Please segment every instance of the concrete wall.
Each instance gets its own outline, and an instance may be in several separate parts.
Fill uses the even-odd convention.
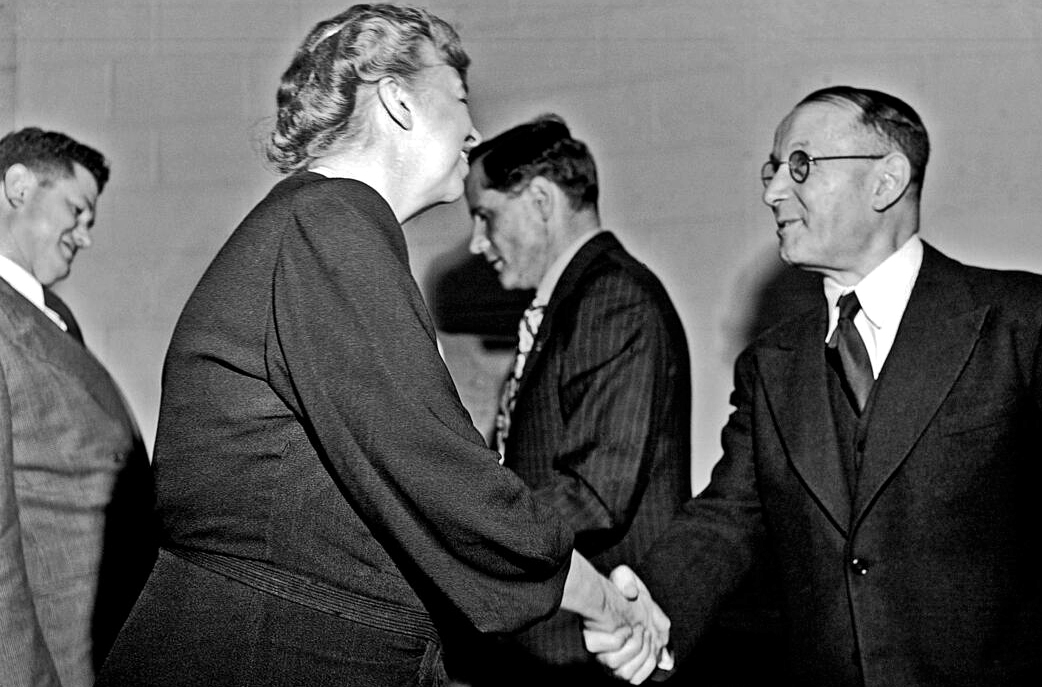
[[[6,0],[0,0],[0,131],[6,131],[10,129],[14,119],[14,109],[15,99],[14,95],[16,60],[16,17],[13,2]]]
[[[541,112],[556,111],[592,146],[602,174],[602,219],[667,283],[685,322],[694,356],[694,481],[700,486],[719,453],[718,434],[729,410],[730,368],[764,289],[777,275],[772,221],[760,202],[759,172],[778,120],[807,92],[827,84],[848,83],[887,90],[907,99],[924,116],[935,146],[924,195],[924,237],[956,258],[987,265],[1042,270],[1042,237],[1037,216],[1042,152],[1039,118],[1042,107],[1042,6],[1034,0],[882,0],[870,3],[820,0],[432,0],[427,6],[457,26],[474,61],[470,81],[475,121],[487,135]],[[154,432],[162,357],[180,307],[205,265],[240,218],[273,182],[252,142],[272,112],[277,78],[308,26],[349,4],[320,0],[0,0],[0,126],[54,126],[100,148],[114,161],[114,179],[102,198],[94,249],[82,255],[60,290],[80,316],[89,344],[111,369],[127,393],[147,436]],[[469,227],[464,207],[459,203],[434,210],[406,227],[417,275],[424,282],[432,264],[461,249]],[[489,394],[488,373],[470,374],[473,364],[450,360],[472,403]],[[449,351],[472,350],[456,341]]]

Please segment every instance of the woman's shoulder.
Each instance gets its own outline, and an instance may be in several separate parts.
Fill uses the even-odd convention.
[[[361,181],[346,178],[328,177],[312,172],[300,172],[281,181],[272,192],[284,189],[283,193],[294,198],[297,203],[306,203],[321,202],[356,207],[360,212],[385,213],[393,218],[393,214],[384,198],[373,188]]]
[[[352,179],[326,177],[312,172],[301,172],[285,179],[270,194],[279,196],[274,201],[289,215],[282,224],[283,231],[289,231],[289,235],[299,236],[314,247],[348,243],[353,252],[389,252],[405,259],[407,249],[402,229],[389,205],[378,192],[363,182]]]

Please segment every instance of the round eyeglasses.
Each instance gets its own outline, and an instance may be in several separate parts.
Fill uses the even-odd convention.
[[[797,183],[803,183],[808,177],[811,163],[830,160],[863,159],[881,159],[886,155],[853,155],[812,157],[802,150],[795,150],[790,155],[787,162],[783,163],[773,157],[766,162],[761,169],[761,177],[764,187],[768,186],[773,179],[779,167],[783,164],[787,164],[790,177]]]

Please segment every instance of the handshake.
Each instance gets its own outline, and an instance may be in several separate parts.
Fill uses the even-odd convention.
[[[602,576],[579,554],[573,553],[572,566],[567,579],[562,607],[584,616],[584,640],[587,650],[596,655],[598,661],[610,669],[616,677],[639,685],[658,668],[670,671],[673,667],[673,658],[668,649],[670,621],[652,598],[644,584],[632,570],[625,565],[617,567],[611,574],[610,581]]]

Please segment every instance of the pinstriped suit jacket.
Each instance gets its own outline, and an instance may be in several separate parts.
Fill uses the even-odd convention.
[[[690,378],[688,349],[682,325],[665,289],[648,268],[632,257],[612,234],[603,231],[588,242],[571,261],[554,289],[521,378],[506,450],[505,465],[515,471],[543,501],[554,506],[576,533],[576,548],[605,574],[620,563],[636,563],[671,519],[678,506],[690,497]],[[532,653],[551,664],[588,663],[578,618],[564,611],[516,638]]]
[[[144,448],[118,389],[100,363],[77,341],[67,334],[0,278],[0,686],[90,686],[95,667],[123,621],[151,565],[154,543],[149,536],[152,496],[150,472]]]

